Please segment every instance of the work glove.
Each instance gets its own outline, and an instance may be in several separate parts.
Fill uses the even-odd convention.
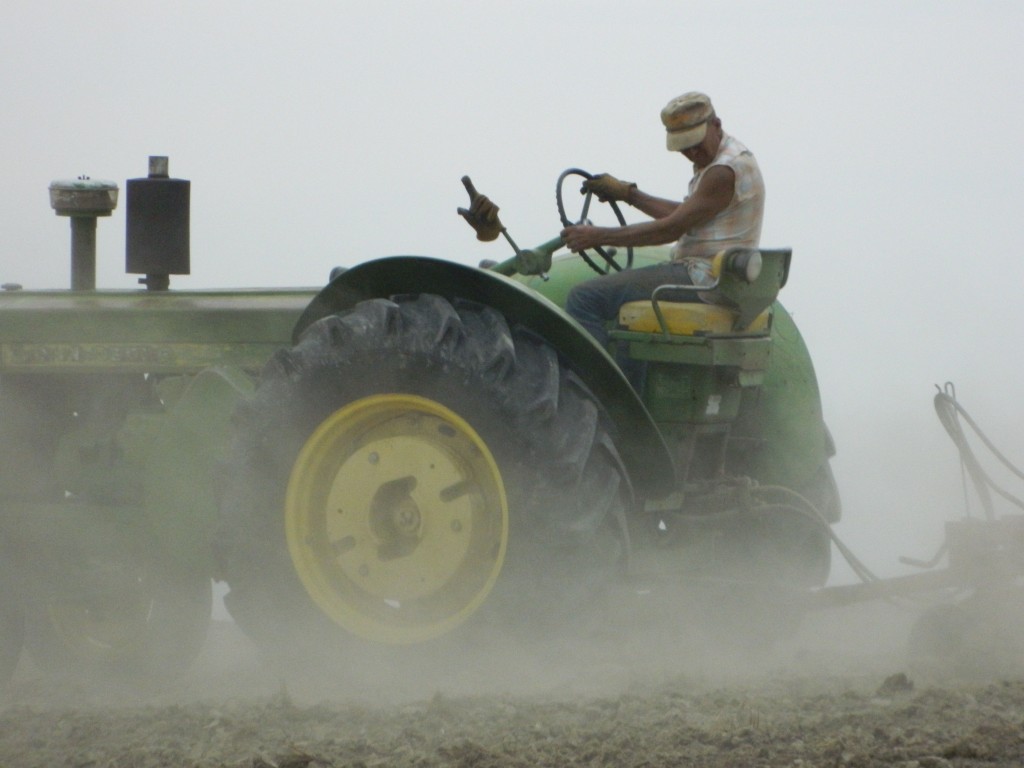
[[[461,179],[470,197],[470,209],[458,208],[457,211],[476,232],[478,240],[486,242],[495,240],[502,232],[503,226],[498,217],[499,207],[483,195],[476,191],[468,176]]]
[[[602,173],[591,179],[585,180],[581,187],[581,193],[585,194],[589,192],[595,194],[601,202],[607,202],[611,200],[627,202],[631,189],[636,188],[638,184],[631,182],[624,182],[606,173]]]

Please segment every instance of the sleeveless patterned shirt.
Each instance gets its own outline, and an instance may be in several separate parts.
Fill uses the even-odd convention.
[[[741,142],[724,133],[716,157],[706,167],[696,171],[689,185],[689,196],[694,193],[708,169],[717,165],[724,165],[733,169],[735,177],[733,198],[725,209],[711,220],[685,233],[672,248],[672,260],[686,264],[695,285],[707,284],[709,280],[710,258],[723,249],[735,246],[758,247],[760,238],[765,197],[765,186],[757,163],[752,153]]]

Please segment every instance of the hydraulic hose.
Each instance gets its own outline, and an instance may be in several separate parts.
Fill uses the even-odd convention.
[[[986,519],[993,520],[995,516],[992,492],[996,493],[1020,509],[1024,509],[1024,501],[999,486],[984,470],[968,440],[960,422],[961,417],[975,434],[995,457],[1001,463],[1018,478],[1024,479],[1024,473],[1007,459],[995,446],[955,398],[955,389],[951,383],[947,383],[944,389],[939,388],[934,400],[934,406],[940,421],[958,449],[963,470],[969,475],[984,509]]]

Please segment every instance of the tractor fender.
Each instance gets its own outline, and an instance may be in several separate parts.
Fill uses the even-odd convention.
[[[617,445],[636,491],[644,498],[658,498],[671,492],[675,484],[675,469],[669,450],[647,410],[612,358],[582,327],[551,301],[519,283],[497,273],[432,257],[412,256],[393,256],[365,262],[338,275],[314,298],[300,317],[293,331],[294,343],[311,324],[322,318],[351,308],[361,301],[401,294],[430,293],[452,300],[462,298],[490,306],[514,323],[531,331],[551,345],[582,380],[602,405],[613,424]]]

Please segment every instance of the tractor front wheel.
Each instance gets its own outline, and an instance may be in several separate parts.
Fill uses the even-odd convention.
[[[21,602],[22,596],[13,574],[9,573],[7,563],[0,559],[0,622],[0,690],[10,680],[18,661],[24,642],[24,613]]]
[[[49,583],[35,587],[38,592],[26,606],[26,624],[29,655],[44,672],[90,679],[117,678],[130,681],[165,678],[186,669],[198,654],[205,640],[212,607],[212,579],[201,569],[191,570],[132,553],[127,547],[116,551],[105,546],[88,551],[84,548],[63,557]]]

